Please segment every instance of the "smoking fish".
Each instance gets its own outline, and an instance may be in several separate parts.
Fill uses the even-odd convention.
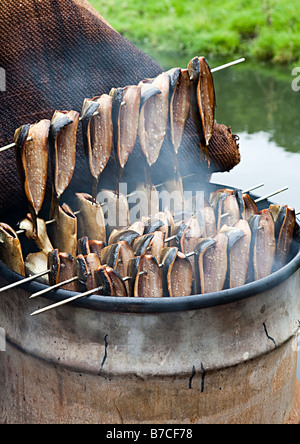
[[[212,239],[216,242],[211,246],[212,247],[207,249],[204,254],[202,268],[203,266],[203,272],[199,275],[204,277],[204,279],[201,283],[201,292],[206,293],[215,292],[223,290],[226,281],[227,273],[227,255],[228,239],[225,233],[219,233]]]
[[[147,162],[150,167],[156,162],[159,156],[167,131],[169,112],[169,89],[170,81],[169,74],[165,72],[153,79],[141,82],[149,82],[151,86],[159,89],[162,94],[156,94],[151,97],[141,106],[139,122],[139,138],[142,151],[144,153]]]
[[[151,255],[143,254],[142,256],[138,256],[131,260],[128,265],[128,275],[130,276],[129,285],[129,295],[132,297],[145,297],[158,298],[163,296],[163,287],[161,275],[160,271],[159,266],[155,258]]]
[[[256,280],[269,276],[272,273],[275,255],[276,246],[275,237],[275,226],[272,214],[269,209],[261,210],[261,211],[250,219],[249,223],[252,233],[251,247],[250,258],[252,262],[250,270],[251,270],[250,278]]]
[[[43,120],[33,125],[25,125],[16,130],[14,138],[15,146],[15,151],[18,169],[21,181],[24,185],[25,192],[29,205],[29,209],[33,219],[34,231],[37,231],[36,218],[42,207],[44,201],[46,190],[48,163],[48,139],[50,124],[50,120]]]
[[[51,121],[49,136],[49,143],[51,151],[51,159],[53,175],[53,201],[52,210],[50,214],[50,218],[52,217],[54,209],[58,206],[60,197],[68,186],[72,178],[75,168],[77,132],[79,121],[79,113],[71,110],[72,111],[55,111]]]
[[[15,231],[8,225],[4,223],[0,223],[0,259],[11,269],[20,275],[25,276],[25,268],[22,251],[21,245],[17,235]]]
[[[296,222],[295,210],[291,208],[286,205],[270,205],[270,210],[273,216],[275,224],[276,246],[276,260],[275,267],[278,269],[285,265],[289,257],[291,246],[293,239]]]
[[[101,206],[98,202],[94,202],[92,196],[86,193],[76,193],[75,195],[78,208],[80,212],[78,216],[78,234],[79,238],[86,236],[90,239],[106,242],[106,233],[104,216],[103,211]]]
[[[100,176],[107,164],[111,154],[113,143],[113,134],[112,107],[113,101],[112,97],[106,94],[104,94],[99,97],[95,97],[92,99],[85,99],[82,111],[82,125],[84,146],[88,157],[90,171],[93,178],[93,185],[92,196],[94,201],[96,200],[97,192],[97,188]]]
[[[194,124],[199,136],[201,146],[205,147],[208,145],[213,133],[215,114],[215,109],[216,103],[213,79],[208,63],[204,57],[195,57],[188,63],[188,71],[190,76],[191,86],[191,114]]]
[[[175,297],[191,295],[193,283],[192,268],[188,258],[176,247],[166,247],[161,250],[160,261],[162,273],[164,296]]]
[[[188,70],[185,69],[176,68],[168,72],[170,76],[170,109],[169,113],[170,121],[170,137],[175,153],[178,154],[187,120],[189,115],[190,107],[191,84]]]
[[[62,252],[66,252],[70,254],[74,257],[76,256],[77,246],[77,218],[69,206],[65,203],[57,208],[59,209],[55,214],[55,223],[52,228],[51,233],[52,242],[55,248]]]

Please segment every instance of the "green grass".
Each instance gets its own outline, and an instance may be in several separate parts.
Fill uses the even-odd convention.
[[[120,33],[150,55],[163,58],[165,54],[173,54],[204,55],[210,59],[215,58],[238,56],[245,56],[254,60],[270,61],[279,64],[293,63],[300,61],[300,23],[299,0],[165,0],[152,0],[148,1],[134,0],[90,0],[90,2],[111,25]]]

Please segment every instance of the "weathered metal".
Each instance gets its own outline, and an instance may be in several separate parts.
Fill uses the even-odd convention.
[[[33,283],[2,294],[0,298],[0,326],[6,331],[6,351],[0,353],[0,423],[215,423],[300,423],[300,388],[296,377],[297,357],[297,339],[300,315],[300,258],[299,241],[295,240],[293,259],[284,267],[268,277],[241,287],[210,294],[179,298],[109,298],[93,296],[35,317],[30,316],[31,311],[49,304],[49,300],[59,300],[75,293],[60,290],[46,299],[28,299],[29,295],[43,288],[43,284]],[[0,264],[0,286],[14,279],[16,275]]]

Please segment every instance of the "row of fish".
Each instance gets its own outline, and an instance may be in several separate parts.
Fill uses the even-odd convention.
[[[110,93],[84,100],[81,117],[77,111],[55,111],[52,120],[44,120],[32,125],[24,125],[16,130],[14,138],[17,163],[20,177],[24,187],[35,229],[37,229],[36,219],[42,207],[45,198],[48,166],[48,141],[50,149],[53,191],[51,218],[59,204],[59,200],[71,181],[75,168],[77,133],[79,122],[82,121],[83,140],[93,181],[92,198],[96,200],[98,181],[113,152],[119,169],[122,172],[138,138],[149,167],[157,161],[164,139],[168,137],[176,155],[180,147],[186,123],[190,112],[199,136],[201,146],[206,150],[212,136],[214,124],[215,94],[211,71],[204,57],[196,57],[190,61],[187,69],[175,68],[152,79],[143,80],[137,85],[132,85],[121,88],[113,88]]]
[[[251,197],[236,190],[221,189],[211,194],[201,210],[194,214],[186,213],[171,214],[169,210],[159,211],[152,217],[145,217],[131,224],[126,216],[127,224],[115,229],[105,227],[104,214],[105,205],[93,202],[92,196],[79,193],[75,194],[79,214],[76,216],[69,206],[65,204],[59,207],[59,223],[53,224],[52,233],[49,239],[45,222],[41,218],[37,219],[39,236],[35,236],[31,214],[20,223],[20,228],[24,230],[27,237],[34,240],[40,252],[28,254],[24,263],[21,245],[17,235],[12,228],[4,224],[0,224],[0,258],[13,270],[23,275],[30,275],[51,269],[49,276],[43,282],[53,285],[75,276],[80,278],[64,288],[81,291],[101,286],[101,282],[115,280],[118,284],[105,285],[113,296],[113,287],[117,285],[118,291],[116,295],[143,297],[179,296],[219,291],[225,288],[233,288],[267,276],[288,262],[296,224],[295,211],[286,205],[272,205],[268,208],[260,211]],[[114,212],[128,215],[128,202],[124,195],[114,201],[119,207]],[[113,210],[113,204],[108,204],[107,212]],[[79,273],[79,269],[84,270],[83,277]],[[107,273],[114,278],[108,279]],[[111,190],[107,194],[115,195]]]

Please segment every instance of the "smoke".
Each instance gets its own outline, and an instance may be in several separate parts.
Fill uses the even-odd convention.
[[[204,207],[204,190],[196,191],[184,190],[183,194],[178,190],[167,190],[163,189],[159,191],[154,187],[148,192],[142,189],[138,189],[129,194],[127,183],[121,182],[119,188],[119,195],[127,199],[128,204],[129,214],[124,211],[120,211],[122,207],[118,207],[118,200],[112,192],[109,196],[105,190],[99,192],[97,196],[97,202],[107,204],[103,206],[105,222],[106,226],[115,228],[128,226],[128,222],[132,224],[140,220],[144,217],[154,216],[160,211],[170,210],[174,215],[179,212],[191,214],[201,213]],[[105,210],[106,205],[109,210]]]

